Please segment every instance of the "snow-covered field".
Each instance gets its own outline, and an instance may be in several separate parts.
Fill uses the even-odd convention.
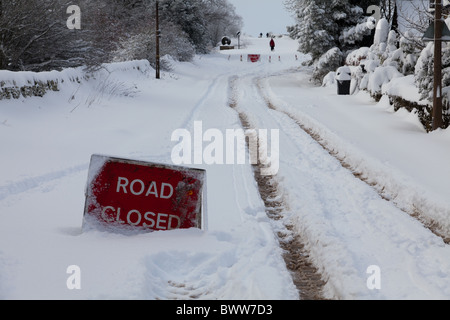
[[[192,164],[207,171],[207,228],[203,230],[177,230],[134,235],[127,235],[82,229],[86,185],[91,154],[102,154],[145,161],[172,164],[172,150],[177,142],[171,141],[172,132],[181,128],[193,132],[195,122],[202,121],[203,130],[216,129],[225,134],[227,129],[238,129],[242,125],[237,112],[229,106],[233,98],[255,128],[280,130],[279,170],[276,178],[283,190],[287,207],[286,218],[303,233],[312,257],[327,281],[325,297],[337,299],[450,299],[450,248],[443,241],[395,206],[419,206],[448,229],[450,169],[444,165],[450,160],[450,135],[448,130],[426,134],[411,115],[392,111],[384,99],[376,104],[364,91],[352,96],[337,96],[335,87],[317,88],[308,83],[307,69],[300,64],[306,58],[297,52],[297,43],[287,38],[278,39],[276,52],[270,52],[268,39],[244,39],[245,48],[196,57],[193,63],[173,63],[173,72],[164,72],[162,81],[154,80],[154,72],[144,61],[110,65],[94,77],[77,82],[64,81],[59,92],[51,92],[43,97],[0,101],[0,144],[2,148],[0,186],[0,299],[256,299],[295,300],[299,294],[285,265],[276,235],[279,225],[267,217],[250,164]],[[364,171],[376,186],[396,195],[391,202],[384,200],[370,187],[356,178],[300,128],[293,118],[318,133],[355,168]],[[68,290],[67,280],[71,278],[69,266],[79,266],[81,289]],[[381,287],[370,289],[371,271],[374,265],[380,273]],[[262,53],[260,63],[247,62],[248,53]],[[62,77],[82,76],[80,70],[67,70]],[[267,108],[267,99],[276,105],[278,111]]]

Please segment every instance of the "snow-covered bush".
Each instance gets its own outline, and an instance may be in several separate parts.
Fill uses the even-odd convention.
[[[321,84],[325,76],[330,72],[334,71],[342,65],[343,57],[342,53],[340,49],[336,47],[334,47],[321,56],[315,65],[313,73],[312,78],[316,83]]]
[[[379,45],[387,42],[390,30],[389,31],[390,28],[389,23],[386,18],[381,18],[383,19],[380,19],[377,25],[374,38],[374,45]]]
[[[379,61],[381,65],[386,59],[386,51],[388,47],[387,42],[388,44],[389,30],[389,24],[385,18],[382,18],[378,23],[376,29],[374,37],[374,41],[370,48],[370,52],[369,59]]]
[[[154,67],[156,63],[156,39],[154,30],[156,28],[152,28],[149,30],[143,30],[131,36],[125,38],[120,41],[118,48],[113,54],[112,62],[117,62],[147,59]],[[167,22],[163,24],[162,30],[163,28],[162,36],[160,40],[160,53],[161,57],[168,55],[177,61],[190,61],[195,54],[195,49],[193,45],[189,40],[186,34],[177,26]],[[162,59],[161,62],[161,70],[170,70],[170,64],[168,60]]]
[[[346,58],[346,64],[350,66],[359,66],[362,60],[367,60],[367,59],[369,55],[369,48],[367,47],[362,47],[349,53]]]
[[[374,72],[370,74],[368,78],[367,85],[367,91],[369,91],[372,96],[379,100],[383,94],[382,89],[383,85],[388,84],[392,79],[402,77],[404,76],[393,66],[382,66],[377,68],[376,68]]]
[[[361,48],[350,53],[347,57],[346,61],[348,65],[356,66],[361,64],[364,68],[364,72],[354,73],[360,84],[359,89],[366,90],[375,98],[379,99],[383,93],[382,88],[383,85],[389,83],[392,79],[412,74],[417,60],[416,54],[417,50],[416,46],[407,37],[403,36],[399,37],[398,33],[393,30],[389,30],[389,24],[386,19],[381,19],[378,24],[375,33],[373,45],[368,48]]]

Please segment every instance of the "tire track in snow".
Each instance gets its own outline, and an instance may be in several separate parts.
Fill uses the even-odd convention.
[[[279,183],[276,187],[280,197],[282,191],[286,190],[285,207],[286,214],[295,219],[294,215],[298,215],[299,220],[292,225],[296,230],[287,235],[291,237],[296,233],[304,243],[326,282],[323,290],[325,298],[338,299],[352,299],[362,297],[382,299],[409,296],[437,296],[446,297],[448,292],[446,283],[450,281],[447,274],[449,263],[447,254],[449,247],[416,220],[405,214],[392,203],[381,198],[371,186],[357,178],[334,157],[311,137],[294,119],[273,104],[269,104],[263,88],[259,87],[258,82],[267,76],[245,78],[241,81],[247,85],[239,93],[244,100],[236,103],[237,110],[243,109],[252,124],[265,128],[272,127],[280,129],[280,136],[288,152],[283,160],[286,165],[278,179]],[[369,265],[381,266],[384,271],[383,276],[384,290],[378,292],[367,289],[365,271]],[[297,179],[302,179],[303,183],[297,186]],[[295,255],[287,252],[295,261]],[[436,274],[432,277],[427,278],[427,274]],[[289,186],[295,190],[285,189]]]
[[[223,81],[226,81],[229,75],[229,72],[224,74],[220,74],[214,77],[204,93],[198,100],[193,108],[193,110],[190,114],[189,118],[185,120],[181,127],[189,130],[193,128],[194,122],[202,118],[200,115],[204,112],[204,109],[208,107],[207,102],[221,90]]]
[[[46,183],[63,178],[63,177],[86,170],[88,170],[89,164],[83,164],[65,169],[48,173],[40,176],[34,177],[26,178],[22,180],[11,182],[8,184],[0,187],[0,201],[1,201],[11,196],[23,193],[33,189],[37,188]]]
[[[400,207],[394,200],[396,195],[390,195],[384,186],[380,187],[374,182],[371,181],[371,174],[360,170],[353,167],[350,163],[346,161],[345,157],[340,156],[340,151],[332,147],[324,137],[321,136],[320,133],[304,124],[300,119],[288,111],[278,107],[265,92],[265,89],[261,81],[277,74],[274,74],[265,78],[261,78],[256,81],[256,84],[261,95],[264,99],[269,109],[279,112],[287,116],[291,119],[305,132],[312,138],[326,151],[333,157],[339,161],[343,167],[351,172],[354,176],[374,189],[383,199],[392,203],[400,210],[419,221],[421,224],[443,240],[445,244],[450,244],[450,235],[445,232],[439,225],[437,222],[422,212],[414,203],[411,210]]]
[[[283,257],[287,268],[291,273],[293,281],[299,292],[301,300],[320,300],[324,299],[323,290],[325,283],[322,276],[310,258],[305,245],[302,240],[302,236],[296,233],[293,226],[285,221],[284,213],[290,209],[287,206],[277,180],[272,176],[267,176],[261,175],[262,164],[258,160],[258,164],[254,166],[254,174],[261,197],[265,205],[267,216],[278,224],[277,236],[281,247],[285,253]],[[237,112],[244,130],[254,129],[249,119],[248,115],[239,108],[242,97],[238,97],[236,87],[237,77],[232,77],[229,81],[229,106]]]

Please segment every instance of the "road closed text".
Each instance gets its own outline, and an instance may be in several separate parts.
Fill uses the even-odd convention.
[[[181,225],[181,221],[178,216],[161,213],[156,214],[152,212],[148,212],[142,213],[138,210],[134,209],[130,210],[123,216],[122,213],[123,213],[121,208],[116,208],[109,206],[104,208],[103,208],[101,216],[104,221],[112,223],[127,224],[133,226],[142,226],[145,228],[150,228],[158,230],[169,230],[178,229]]]
[[[141,226],[145,228],[149,228],[159,230],[169,230],[178,229],[181,225],[181,219],[175,215],[164,213],[156,213],[152,211],[141,211],[136,209],[124,210],[121,207],[107,206],[102,208],[101,218],[106,222],[111,223],[127,224],[133,226]],[[154,181],[146,183],[141,179],[137,179],[131,180],[125,177],[117,177],[116,193],[128,194],[136,196],[151,197],[170,200],[174,194],[174,189],[172,185],[168,183],[158,183]]]
[[[123,192],[125,194],[130,193],[136,196],[147,196],[145,197],[153,196],[157,198],[165,199],[169,199],[173,196],[174,192],[173,186],[167,183],[162,183],[159,187],[155,181],[151,181],[147,186],[142,179],[136,179],[130,182],[130,180],[124,177],[119,177],[117,184],[116,192],[119,193]]]

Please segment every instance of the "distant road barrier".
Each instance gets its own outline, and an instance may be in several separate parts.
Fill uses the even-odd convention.
[[[248,61],[253,63],[261,61],[260,60],[261,55],[259,54],[249,54],[248,57]]]

